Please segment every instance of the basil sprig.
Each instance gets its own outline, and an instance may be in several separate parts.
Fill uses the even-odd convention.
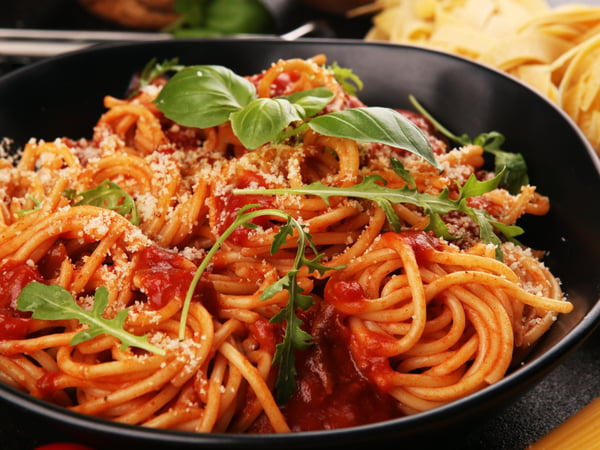
[[[377,107],[352,108],[337,112],[321,114],[334,95],[325,86],[275,98],[259,98],[253,84],[245,78],[222,66],[214,65],[187,66],[175,74],[162,89],[155,102],[158,108],[168,118],[184,126],[202,128],[207,128],[231,121],[232,130],[244,146],[252,150],[270,142],[275,143],[302,132],[308,127],[321,134],[333,137],[347,138],[366,143],[379,143],[406,150],[420,156],[441,171],[441,167],[435,158],[429,142],[421,130],[403,115],[392,109]]]

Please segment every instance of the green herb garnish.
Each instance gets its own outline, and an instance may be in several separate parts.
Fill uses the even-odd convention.
[[[275,254],[286,241],[287,236],[293,236],[295,229],[298,233],[298,247],[292,270],[266,289],[261,296],[261,301],[272,297],[277,293],[283,290],[288,290],[290,300],[283,309],[270,320],[274,323],[286,321],[286,328],[283,342],[277,344],[273,364],[279,363],[279,370],[276,385],[276,400],[281,404],[286,402],[297,388],[295,379],[296,375],[294,349],[303,350],[311,344],[312,336],[300,328],[303,323],[296,315],[296,307],[305,310],[313,304],[312,297],[303,294],[301,286],[297,283],[296,278],[301,267],[305,266],[311,271],[316,271],[322,275],[331,270],[341,268],[341,266],[330,267],[320,264],[323,255],[318,253],[312,241],[312,236],[292,217],[288,216],[286,224],[282,226],[274,239],[271,249],[271,254]],[[307,245],[316,256],[311,259],[307,258],[305,253]]]
[[[373,201],[385,212],[388,222],[394,231],[400,231],[400,223],[392,205],[400,203],[408,203],[421,207],[430,220],[427,230],[433,231],[436,235],[446,238],[457,238],[450,234],[440,215],[455,211],[461,212],[472,218],[480,228],[480,237],[485,243],[495,244],[497,258],[502,259],[499,237],[493,231],[495,227],[510,240],[524,232],[521,227],[504,225],[492,219],[487,211],[474,208],[467,205],[467,198],[483,194],[496,188],[503,175],[502,172],[492,179],[485,181],[478,181],[472,174],[463,186],[459,186],[459,197],[455,200],[449,199],[449,191],[446,187],[438,196],[419,192],[415,189],[407,186],[397,189],[385,187],[386,181],[378,175],[370,175],[364,178],[362,182],[353,186],[345,187],[334,187],[325,185],[320,182],[315,182],[309,185],[292,188],[268,189],[234,189],[232,193],[240,195],[248,194],[271,195],[288,194],[311,195],[318,196],[328,203],[330,197],[341,197],[360,198]]]
[[[140,220],[135,203],[131,196],[111,180],[107,179],[96,187],[79,193],[72,189],[66,189],[62,194],[70,200],[81,198],[74,206],[85,205],[97,206],[115,211],[125,217],[129,215],[130,222],[135,225],[139,225]]]
[[[335,78],[342,87],[348,94],[352,95],[356,95],[357,91],[362,90],[364,86],[362,81],[358,75],[354,73],[352,69],[339,66],[335,61],[329,68],[333,73]]]
[[[80,323],[88,325],[88,328],[76,334],[71,341],[72,346],[106,333],[120,340],[123,351],[130,347],[137,347],[161,355],[165,355],[165,350],[148,342],[146,336],[136,336],[124,330],[124,324],[129,311],[127,309],[121,310],[113,319],[105,319],[102,315],[108,303],[108,290],[103,285],[96,290],[94,298],[93,309],[89,312],[82,309],[74,300],[71,294],[63,287],[56,285],[47,285],[37,282],[31,282],[24,287],[17,299],[17,308],[21,311],[31,311],[33,318],[45,320],[64,320],[77,319]]]
[[[139,75],[138,86],[129,96],[130,98],[134,97],[145,87],[151,84],[157,77],[165,75],[170,72],[180,70],[184,67],[178,64],[178,58],[166,59],[159,63],[156,58],[152,58],[143,68]]]
[[[353,139],[359,142],[379,143],[406,150],[422,157],[428,162],[441,170],[441,166],[436,160],[428,140],[419,128],[403,115],[393,109],[377,107],[352,108],[327,114],[319,114],[331,100],[333,94],[323,87],[276,98],[259,98],[253,83],[222,66],[206,65],[187,67],[176,73],[162,89],[155,102],[158,108],[170,119],[184,126],[206,128],[231,121],[232,129],[243,145],[251,150],[269,142],[278,142],[303,131],[308,127],[323,135]]]
[[[16,213],[19,218],[22,218],[28,215],[41,208],[41,202],[34,198],[30,197],[27,198],[34,204],[33,208],[18,210]]]
[[[408,96],[411,102],[417,111],[423,115],[434,127],[440,133],[452,141],[462,146],[471,144],[480,145],[484,151],[495,156],[494,170],[497,174],[503,171],[504,174],[498,186],[506,189],[512,194],[516,194],[520,192],[521,186],[527,185],[529,181],[526,162],[522,154],[509,152],[505,151],[500,148],[506,139],[501,133],[494,131],[480,134],[473,139],[467,134],[463,134],[459,136],[454,134],[442,125],[416,100],[414,96]]]
[[[174,10],[179,14],[179,18],[163,30],[170,33],[177,37],[203,37],[239,34],[272,33],[276,30],[273,15],[261,0],[174,0]]]
[[[292,269],[280,279],[265,289],[261,296],[261,300],[265,300],[284,290],[289,291],[289,299],[287,305],[270,320],[274,323],[286,322],[284,337],[282,342],[277,344],[273,364],[279,364],[278,376],[276,382],[276,398],[279,403],[285,403],[296,389],[295,349],[303,350],[311,344],[312,336],[301,329],[303,322],[296,314],[297,307],[304,310],[312,305],[312,297],[303,294],[297,278],[300,269],[305,266],[310,270],[323,274],[328,271],[337,269],[340,267],[330,267],[320,264],[323,255],[318,253],[312,241],[312,237],[296,219],[281,210],[271,208],[250,210],[262,206],[250,204],[240,209],[234,221],[219,237],[213,245],[197,269],[187,292],[181,314],[179,333],[179,338],[183,340],[185,333],[185,327],[193,294],[198,283],[214,255],[230,235],[240,226],[254,228],[253,219],[262,216],[273,216],[286,220],[274,238],[271,248],[271,254],[276,253],[285,242],[288,236],[293,236],[296,230],[298,237],[297,251]],[[306,249],[311,249],[316,256],[311,259],[306,257]]]
[[[416,188],[416,183],[414,178],[410,172],[402,163],[402,162],[395,158],[391,158],[390,163],[391,161],[391,167],[394,172],[404,180],[409,187]]]

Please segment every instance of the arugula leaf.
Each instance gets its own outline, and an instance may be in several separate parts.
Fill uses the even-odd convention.
[[[223,66],[190,66],[181,70],[166,83],[155,101],[158,109],[168,118],[184,126],[206,128],[231,121],[232,129],[243,145],[252,150],[270,141],[281,141],[310,127],[317,132],[329,136],[347,138],[369,143],[375,142],[406,150],[418,155],[440,170],[441,166],[436,160],[428,140],[418,127],[407,118],[393,109],[377,107],[352,108],[342,111],[318,115],[333,97],[333,93],[322,87],[275,98],[258,98],[254,84]],[[292,123],[295,129],[286,130]]]
[[[459,186],[460,190],[460,198],[465,199],[471,197],[479,196],[483,194],[491,191],[497,188],[503,175],[501,170],[500,173],[496,174],[493,178],[481,181],[476,178],[474,174],[471,174],[465,183],[461,186]]]
[[[495,233],[494,228],[501,232],[508,240],[514,241],[514,237],[520,235],[525,231],[522,228],[515,225],[509,226],[494,220],[487,211],[468,207],[466,201],[468,197],[478,196],[497,188],[503,178],[504,167],[494,178],[488,180],[480,181],[472,174],[460,189],[460,195],[457,201],[457,210],[461,211],[471,217],[479,227],[481,239],[485,242],[494,244],[496,248],[496,258],[502,261],[503,257],[500,247],[501,241]]]
[[[521,153],[513,153],[505,151],[500,148],[505,141],[505,137],[499,133],[493,131],[488,133],[483,133],[477,136],[472,143],[479,145],[487,152],[494,155],[494,171],[497,173],[506,168],[505,173],[500,185],[505,188],[512,194],[519,194],[521,186],[529,184],[529,178],[527,172],[527,166],[524,158]]]
[[[102,315],[108,303],[108,291],[106,287],[100,286],[95,293],[93,308],[90,312],[83,310],[74,300],[71,294],[65,288],[55,285],[47,285],[37,282],[31,282],[23,288],[17,299],[17,308],[21,311],[31,311],[33,318],[47,320],[64,320],[77,319],[80,323],[88,325],[88,328],[76,334],[71,341],[72,346],[106,333],[120,340],[123,351],[131,346],[140,348],[161,355],[166,355],[166,350],[149,343],[146,336],[136,336],[126,331],[123,327],[128,313],[127,309],[122,310],[113,319],[105,319]]]
[[[336,270],[343,266],[329,267],[318,263],[323,255],[318,253],[310,235],[298,221],[288,214],[278,209],[255,209],[263,206],[255,204],[249,204],[241,208],[232,224],[220,235],[196,270],[185,297],[180,320],[179,337],[183,339],[187,318],[192,297],[198,283],[209,264],[211,259],[230,235],[240,226],[255,227],[251,220],[261,216],[272,216],[281,218],[286,220],[274,238],[271,248],[271,254],[275,254],[285,242],[287,237],[294,235],[294,229],[298,234],[298,245],[293,267],[288,273],[279,280],[266,288],[261,295],[261,300],[266,300],[282,290],[286,290],[290,293],[287,305],[270,320],[275,323],[286,321],[284,337],[282,342],[277,344],[273,364],[279,364],[278,376],[276,382],[276,396],[278,402],[285,403],[296,389],[295,349],[304,350],[311,342],[312,336],[301,329],[303,322],[296,315],[297,308],[306,309],[312,305],[312,297],[303,294],[300,286],[297,281],[297,275],[301,267],[305,266],[322,274],[330,270]],[[307,247],[317,255],[312,259],[307,258],[305,254]]]
[[[112,210],[125,217],[130,214],[130,222],[135,225],[139,225],[140,219],[134,200],[130,195],[109,179],[106,179],[95,188],[78,193],[71,189],[66,189],[63,193],[64,196],[71,200],[81,196],[81,200],[75,203],[74,206],[85,205],[89,205],[96,206]]]
[[[494,171],[498,173],[505,168],[504,174],[499,186],[508,190],[511,194],[515,194],[519,193],[521,186],[527,185],[529,181],[526,162],[522,154],[504,151],[499,147],[504,143],[505,138],[501,133],[494,131],[480,134],[473,139],[467,134],[463,134],[459,136],[454,134],[442,125],[418,102],[414,96],[409,96],[409,99],[417,111],[427,118],[437,131],[452,141],[462,146],[470,144],[480,145],[484,151],[494,155],[495,161],[494,166]]]
[[[163,87],[155,102],[158,108],[169,118],[182,125],[191,127],[206,128],[219,125],[228,121],[231,113],[238,111],[257,98],[255,86],[249,81],[223,66],[211,65],[199,65],[184,68],[171,78]]]
[[[278,375],[275,386],[276,398],[277,403],[284,404],[297,389],[296,380],[297,372],[295,366],[295,349],[303,350],[312,345],[312,336],[300,328],[304,323],[296,314],[296,308],[306,309],[310,307],[313,301],[312,297],[302,294],[302,289],[296,281],[298,270],[291,270],[287,275],[271,286],[271,289],[265,290],[261,299],[267,299],[281,290],[288,290],[290,298],[295,300],[290,302],[276,315],[270,321],[274,323],[286,322],[285,337],[281,343],[277,344],[272,364],[279,364]]]
[[[402,178],[406,182],[409,187],[416,187],[416,183],[412,175],[409,170],[405,168],[401,161],[400,161],[395,158],[391,158],[391,166],[394,172]]]
[[[360,77],[353,72],[352,69],[348,68],[340,67],[337,62],[334,62],[328,69],[334,73],[334,77],[346,92],[350,95],[356,95],[357,91],[362,90],[364,85]]]
[[[151,58],[139,74],[138,87],[130,93],[129,97],[132,98],[136,96],[142,89],[150,84],[156,78],[172,71],[180,71],[185,66],[178,65],[178,58],[166,59],[161,62],[158,62],[157,58]]]
[[[292,217],[288,216],[287,223],[281,227],[274,239],[271,249],[271,254],[275,254],[285,242],[287,237],[294,235],[294,229],[299,230],[298,243],[298,248],[294,264],[294,269],[290,270],[286,275],[266,289],[261,296],[262,301],[270,298],[280,291],[287,290],[291,301],[277,314],[271,319],[272,323],[286,322],[285,335],[283,342],[277,344],[273,364],[279,364],[278,376],[276,382],[276,399],[278,403],[283,404],[290,398],[297,388],[295,379],[296,375],[294,349],[303,350],[312,344],[312,336],[300,328],[304,324],[296,314],[296,308],[305,310],[311,306],[313,302],[312,297],[303,294],[302,289],[296,280],[300,267],[306,266],[311,270],[319,272],[321,275],[333,268],[319,264],[319,262],[323,255],[318,253],[312,241],[312,236],[304,230],[304,226],[295,221]],[[307,259],[305,255],[305,248],[307,244],[316,255],[314,259]]]
[[[239,195],[259,194],[264,195],[294,194],[305,195],[314,195],[320,197],[328,204],[330,197],[346,197],[367,199],[375,202],[385,211],[390,224],[395,231],[400,231],[400,225],[391,205],[398,203],[409,203],[422,207],[426,212],[443,214],[456,209],[456,202],[448,199],[447,190],[437,197],[426,193],[420,193],[415,189],[404,186],[399,189],[385,187],[385,181],[380,175],[367,175],[362,182],[353,186],[345,187],[334,187],[325,185],[318,181],[308,185],[291,188],[258,189],[242,188],[233,189],[233,193]]]
[[[30,214],[37,210],[41,208],[41,202],[38,200],[32,197],[28,196],[28,199],[34,204],[33,208],[28,209],[24,209],[16,211],[17,217],[22,218],[29,214]]]
[[[499,239],[494,232],[494,227],[499,223],[491,218],[487,211],[469,207],[466,202],[467,198],[487,192],[496,188],[503,174],[501,173],[491,180],[479,182],[473,174],[459,190],[460,194],[458,199],[454,200],[449,198],[449,192],[446,187],[437,197],[427,193],[420,193],[416,189],[405,186],[399,189],[385,187],[385,180],[377,175],[370,175],[364,178],[362,182],[353,186],[345,187],[334,187],[325,185],[320,182],[315,182],[309,185],[292,188],[268,189],[261,188],[257,189],[234,189],[232,193],[245,195],[252,194],[268,195],[289,194],[312,195],[318,196],[328,203],[332,196],[361,198],[373,201],[384,211],[392,229],[400,232],[400,223],[392,205],[399,203],[408,203],[421,207],[426,215],[430,216],[430,224],[426,229],[433,231],[439,236],[446,238],[452,237],[439,216],[454,211],[463,212],[473,219],[480,227],[480,237],[485,243],[495,244],[498,258],[502,259]],[[523,233],[521,227],[504,225],[496,228],[508,238],[512,238]]]

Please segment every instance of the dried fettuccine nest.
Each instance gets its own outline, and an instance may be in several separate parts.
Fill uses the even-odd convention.
[[[562,108],[578,125],[600,156],[600,7],[568,5],[552,9],[542,0],[377,0],[369,6],[352,11],[350,15],[368,11],[377,13],[373,16],[373,26],[364,39],[374,41],[384,41],[428,47],[467,57],[492,66],[515,76],[539,91]]]
[[[578,125],[596,151],[600,156],[600,8],[574,8],[569,11],[564,10],[561,18],[558,12],[549,14],[543,24],[545,32],[554,32],[557,37],[562,36],[563,43],[568,40],[574,43],[557,58],[550,62],[522,64],[507,70],[511,73],[537,89],[558,104]],[[573,20],[569,24],[563,21],[565,16]],[[547,19],[556,17],[562,21],[552,22]],[[541,23],[531,25],[541,26]]]
[[[366,40],[381,40],[427,46],[474,58],[480,58],[520,26],[548,9],[543,0],[377,0],[372,6],[381,8],[373,19],[373,27],[366,36]]]

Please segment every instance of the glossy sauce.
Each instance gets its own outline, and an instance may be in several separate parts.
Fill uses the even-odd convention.
[[[215,197],[216,203],[216,209],[221,212],[221,219],[217,225],[217,230],[219,235],[223,233],[235,220],[240,209],[246,205],[253,204],[261,205],[247,210],[252,211],[264,208],[273,208],[273,198],[269,196],[253,195],[234,195],[230,192],[226,193]],[[262,176],[252,171],[246,171],[236,180],[232,182],[236,188],[249,188],[266,187],[266,182]],[[229,239],[236,244],[243,245],[247,244],[249,239],[248,236],[250,229],[246,227],[239,227],[230,235]],[[269,216],[262,216],[252,220],[253,224],[263,227],[267,227],[270,222]]]
[[[297,358],[298,382],[298,389],[283,409],[292,430],[301,431],[344,428],[391,419],[400,415],[393,399],[378,390],[359,369],[350,351],[350,332],[343,319],[333,306],[323,303],[318,309],[318,313],[312,322],[311,333],[316,344],[308,350],[300,353]]]
[[[190,267],[189,261],[183,257],[172,252],[169,252],[154,246],[149,246],[140,252],[140,256],[135,271],[136,283],[143,289],[147,296],[149,302],[154,308],[158,309],[164,306],[172,299],[176,297],[181,299],[185,298],[188,289],[194,274],[194,269]]]
[[[412,248],[413,251],[418,262],[421,262],[429,258],[432,252],[439,248],[439,240],[429,233],[424,231],[406,231],[399,233],[392,233],[392,231],[381,236],[382,242],[388,241],[390,246],[394,246],[394,240],[401,239]]]
[[[0,298],[0,339],[21,339],[25,338],[28,332],[30,321],[30,313],[26,312],[22,312],[15,309],[16,300],[24,287],[29,283],[33,281],[44,281],[36,269],[25,264],[13,264],[9,262],[3,265],[0,269]]]
[[[359,369],[350,351],[351,343],[351,335],[342,315],[338,313],[332,305],[322,302],[300,316],[307,325],[315,343],[309,349],[296,353],[296,363],[298,388],[291,398],[281,409],[292,431],[303,431],[335,429],[357,426],[391,419],[402,415],[398,409],[395,400],[379,390]],[[256,422],[252,432],[259,433],[273,432],[264,416]]]
[[[331,278],[326,285],[324,293],[324,298],[330,303],[334,305],[340,310],[345,312],[348,314],[358,314],[364,312],[365,308],[365,296],[363,288],[357,280],[342,280]]]
[[[57,385],[56,381],[61,377],[60,372],[50,371],[46,371],[36,382],[36,386],[40,391],[41,395],[48,397],[54,392],[60,389]]]

